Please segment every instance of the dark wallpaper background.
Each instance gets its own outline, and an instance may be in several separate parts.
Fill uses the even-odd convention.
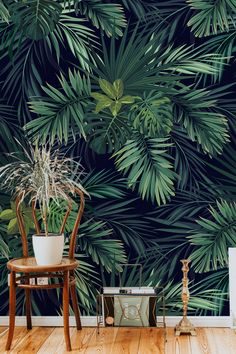
[[[180,314],[181,308],[181,258],[191,258],[190,281],[190,313],[197,315],[217,315],[228,314],[228,247],[236,246],[236,156],[235,135],[236,127],[235,80],[236,0],[145,1],[135,0],[106,1],[94,0],[71,1],[33,0],[17,1],[5,0],[0,2],[0,131],[1,165],[11,161],[11,152],[22,154],[22,148],[35,143],[46,144],[82,162],[84,173],[78,178],[90,194],[79,233],[76,255],[81,264],[76,274],[81,314],[94,314],[96,293],[102,284],[111,285],[118,284],[119,263],[141,263],[143,267],[143,285],[164,286],[168,313]],[[2,210],[9,210],[0,220],[0,278],[1,314],[6,314],[8,307],[6,260],[21,255],[20,238],[16,221],[14,205],[9,194],[2,189],[0,203]],[[60,312],[60,292],[33,292],[33,313],[54,315]],[[62,219],[65,206],[52,206],[49,218],[49,229],[55,232]],[[138,285],[138,272],[129,270],[122,273],[122,284]],[[28,207],[24,207],[25,222],[29,227],[29,244],[33,230]],[[23,293],[19,293],[17,299],[17,314],[23,314]],[[68,238],[76,215],[76,206],[67,226]]]

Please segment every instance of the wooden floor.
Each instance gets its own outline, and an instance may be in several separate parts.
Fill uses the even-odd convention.
[[[154,328],[101,328],[100,334],[98,335],[95,328],[85,328],[81,331],[77,331],[75,328],[71,328],[71,334],[73,353],[94,354],[92,353],[103,354],[150,354],[148,353],[158,354],[236,354],[236,334],[234,330],[223,328],[197,328],[197,337],[193,337],[185,335],[179,337],[175,337],[173,328],[167,328],[167,341],[164,349],[164,343],[163,330]],[[63,333],[63,328],[43,327],[36,327],[29,331],[22,327],[16,327],[12,349],[10,352],[4,351],[6,341],[7,329],[0,326],[0,353],[22,353],[57,354],[66,353],[64,344]]]

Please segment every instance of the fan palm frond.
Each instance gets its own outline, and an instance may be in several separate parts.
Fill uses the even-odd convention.
[[[174,48],[173,45],[166,47],[164,42],[160,42],[156,36],[148,34],[144,35],[144,31],[137,33],[139,27],[136,27],[128,37],[128,27],[125,31],[118,44],[113,36],[109,44],[110,51],[106,43],[102,37],[102,55],[93,51],[93,55],[96,65],[92,65],[94,73],[100,78],[105,79],[109,82],[113,82],[120,78],[124,83],[126,94],[131,95],[142,95],[145,90],[147,92],[155,89],[157,84],[169,84],[177,83],[179,80],[191,77],[196,78],[199,74],[216,75],[217,71],[216,63],[221,63],[225,59],[216,54],[204,54],[201,48],[193,48],[185,45]]]
[[[122,148],[113,155],[117,169],[127,177],[129,187],[134,190],[138,185],[138,192],[141,197],[159,205],[168,201],[170,197],[175,195],[174,190],[174,181],[176,178],[176,174],[172,171],[173,167],[169,156],[166,152],[171,145],[168,141],[168,138],[146,138],[142,135],[136,134],[132,140],[128,140],[124,147]]]

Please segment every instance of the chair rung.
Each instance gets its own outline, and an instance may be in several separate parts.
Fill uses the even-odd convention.
[[[45,285],[29,284],[16,284],[17,289],[18,288],[30,289],[34,290],[32,289],[50,289],[59,288],[63,288],[63,284],[51,284]]]
[[[32,274],[20,276],[16,277],[16,281],[27,280],[27,279],[38,278],[63,278],[63,275],[61,274],[46,273],[43,273],[39,274]]]

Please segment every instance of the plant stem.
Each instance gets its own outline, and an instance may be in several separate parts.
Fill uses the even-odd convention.
[[[42,216],[45,233],[45,236],[48,236],[48,232],[47,219],[47,208],[45,202],[46,201],[43,201],[42,210]]]

